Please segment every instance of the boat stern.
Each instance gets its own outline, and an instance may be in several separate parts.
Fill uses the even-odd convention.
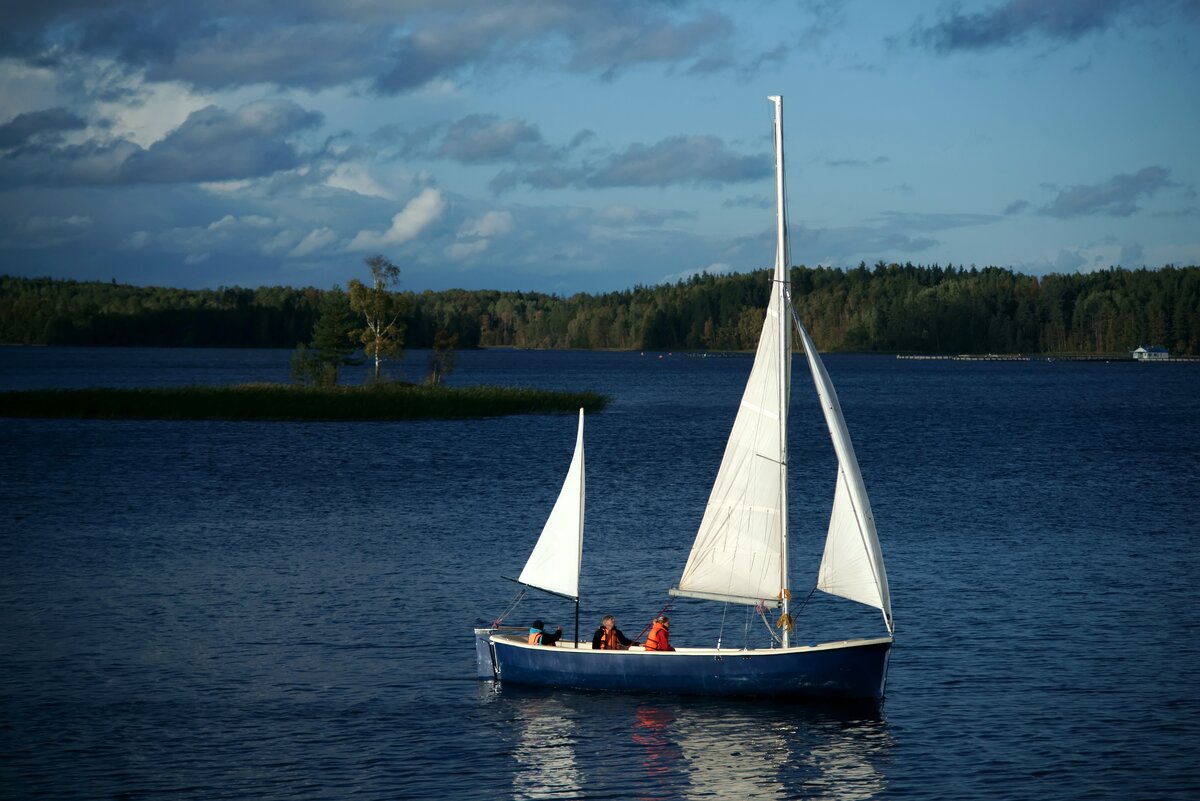
[[[496,674],[494,652],[490,642],[490,637],[502,630],[498,628],[474,628],[477,668],[477,679],[482,680],[495,680]]]

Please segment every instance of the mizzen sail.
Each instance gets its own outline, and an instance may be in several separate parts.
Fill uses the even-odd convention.
[[[518,579],[520,583],[578,600],[584,520],[585,479],[583,430],[585,413],[580,409],[576,446],[568,472],[557,499],[538,540]]]

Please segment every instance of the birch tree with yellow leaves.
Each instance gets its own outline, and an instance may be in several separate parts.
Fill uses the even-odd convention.
[[[363,343],[364,357],[374,360],[373,382],[380,382],[383,362],[388,359],[403,358],[403,347],[405,326],[399,319],[406,313],[404,299],[392,289],[399,284],[400,269],[380,254],[366,258],[365,262],[371,273],[372,285],[368,286],[354,278],[348,284],[351,309],[364,320],[364,327],[355,331],[354,335]]]

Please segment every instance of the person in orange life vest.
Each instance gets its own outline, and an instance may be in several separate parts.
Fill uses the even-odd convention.
[[[654,620],[653,625],[646,639],[645,646],[645,650],[650,651],[673,651],[677,650],[669,644],[669,619],[666,615],[661,615]]]
[[[593,636],[592,645],[593,650],[621,650],[640,643],[627,638],[620,630],[615,627],[615,618],[611,615],[607,615],[602,619],[602,624]]]
[[[535,645],[555,646],[557,642],[562,636],[562,628],[560,625],[553,634],[548,634],[544,632],[544,622],[539,619],[534,621],[529,631],[528,640],[528,644]]]

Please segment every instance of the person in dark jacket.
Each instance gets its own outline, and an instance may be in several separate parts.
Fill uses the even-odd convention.
[[[615,618],[611,615],[607,615],[603,618],[601,626],[597,630],[592,639],[592,649],[597,650],[623,650],[639,643],[626,637],[615,625]]]
[[[557,642],[562,636],[563,631],[561,626],[557,627],[556,631],[552,634],[548,634],[544,632],[544,624],[542,620],[538,619],[533,622],[529,631],[528,640],[529,644],[534,645],[555,646]]]

